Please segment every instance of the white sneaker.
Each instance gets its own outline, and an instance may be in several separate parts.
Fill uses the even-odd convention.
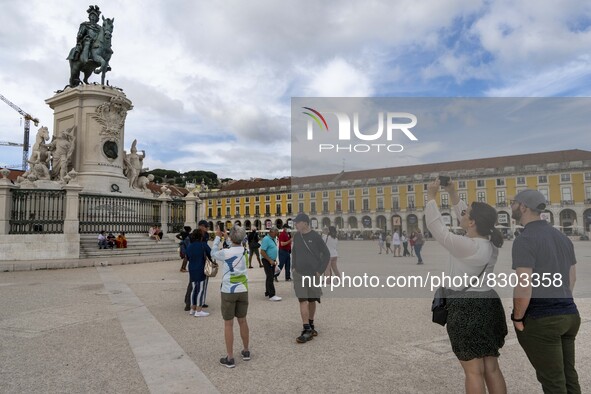
[[[273,302],[280,301],[283,299],[280,297],[275,295],[275,296],[269,298],[270,301],[275,301]]]
[[[195,312],[194,316],[197,317],[206,317],[210,315],[208,312],[202,311],[198,311],[200,312]]]
[[[190,310],[189,315],[193,316],[197,311],[195,310]]]

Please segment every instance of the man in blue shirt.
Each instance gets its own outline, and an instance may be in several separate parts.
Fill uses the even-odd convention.
[[[546,206],[546,199],[539,191],[528,189],[517,194],[511,203],[512,217],[524,226],[522,233],[515,239],[512,250],[513,267],[521,283],[514,289],[514,308],[511,318],[514,324],[518,340],[533,367],[545,393],[581,393],[577,372],[575,368],[575,340],[581,321],[572,293],[576,278],[576,261],[573,244],[566,236],[540,217]]]
[[[270,228],[268,235],[265,236],[261,242],[260,251],[263,258],[263,265],[266,277],[265,286],[265,296],[269,297],[269,301],[281,301],[282,298],[276,295],[275,291],[274,282],[275,268],[277,264],[278,249],[276,239],[278,232],[278,228],[274,226]]]

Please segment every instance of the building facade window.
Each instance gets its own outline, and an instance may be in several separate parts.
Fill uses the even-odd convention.
[[[248,197],[245,197],[245,202],[248,203],[250,202],[250,197],[246,196]]]
[[[466,182],[465,180],[462,180],[458,181],[458,188],[461,189],[465,189],[466,187]]]
[[[467,201],[466,197],[466,193],[464,192],[459,192],[458,195],[459,199],[465,202]]]
[[[281,204],[279,203],[277,204],[276,205],[276,215],[281,215]]]
[[[250,206],[245,206],[245,215],[250,215]]]
[[[571,180],[571,175],[569,174],[561,174],[561,182],[570,182]]]
[[[546,201],[550,201],[549,200],[548,194],[549,196],[548,188],[539,188],[538,191],[545,197]],[[519,192],[522,190],[518,191]]]
[[[298,212],[304,212],[304,204],[303,202],[299,202],[298,205]]]
[[[477,180],[477,187],[485,187],[485,181],[481,179]]]
[[[355,200],[351,199],[349,201],[349,210],[350,212],[354,212],[355,210]]]
[[[341,197],[342,195],[342,193],[340,189],[335,191],[337,192],[335,193],[336,197]]]
[[[316,199],[316,192],[310,192],[310,198],[314,199],[315,197]]]
[[[427,194],[424,194],[423,197],[423,206],[426,206],[428,202],[429,198]]]
[[[519,185],[525,185],[526,183],[526,178],[523,176],[520,176],[516,177],[516,184]]]
[[[505,186],[505,179],[503,178],[497,178],[496,181],[496,185],[499,186]]]
[[[329,197],[328,195],[328,191],[323,191],[322,193],[322,197],[324,198],[328,198]]]
[[[311,201],[310,203],[310,207],[311,213],[315,213],[316,211],[316,203],[315,201]]]
[[[398,191],[398,186],[396,185],[392,185],[391,188],[391,192],[394,193],[398,193],[399,189]]]
[[[230,208],[228,205],[226,208],[226,215],[228,215],[229,217],[230,213]]]
[[[265,195],[265,201],[270,201],[270,195]]]
[[[328,213],[329,211],[329,202],[327,201],[323,201],[323,211],[324,213]]]
[[[292,214],[292,203],[287,203],[287,214]]]
[[[587,200],[591,200],[591,186],[585,186],[585,199]]]
[[[255,196],[255,202],[259,202],[260,200],[260,196]]]
[[[480,202],[486,202],[486,193],[483,191],[478,191],[477,194],[477,201]]]
[[[408,186],[407,184],[407,191],[410,192],[414,192],[414,186],[413,184],[409,184]]]
[[[298,198],[300,199],[304,199],[304,193],[299,192],[301,193],[298,194]]]
[[[384,208],[384,201],[382,197],[378,197],[380,198],[377,198],[377,209],[379,210],[383,210]]]
[[[265,204],[265,215],[269,215],[271,214],[270,209],[270,204]]]
[[[408,197],[407,195],[407,203],[408,203],[407,207],[410,208],[415,208],[415,197],[413,195],[409,195]]]
[[[240,203],[240,198],[238,197],[235,198],[235,203],[238,204]]]
[[[240,215],[240,207],[236,206],[238,207],[235,207],[235,215],[238,216]]]
[[[502,204],[502,205],[506,204],[506,194],[504,190],[498,190],[497,193],[497,204]]]
[[[378,186],[376,190],[377,194],[383,194],[383,187],[379,186]]]
[[[293,194],[289,193],[287,195],[287,200],[291,200],[292,199],[292,195]]]
[[[572,201],[572,197],[571,188],[569,187],[563,187],[561,188],[561,192],[562,200],[565,201]]]
[[[362,201],[363,207],[362,209],[365,211],[369,211],[369,199],[364,198]]]
[[[208,208],[208,217],[212,217],[213,213],[213,209],[212,208]]]
[[[547,176],[545,175],[539,175],[538,178],[538,183],[541,184],[546,184],[547,182]]]
[[[367,195],[369,194],[369,190],[367,187],[362,189],[362,193],[363,195]]]
[[[338,213],[342,212],[342,204],[341,200],[336,200],[335,203],[336,212]]]
[[[441,203],[442,207],[449,207],[449,195],[446,193],[441,193]]]
[[[393,210],[397,210],[400,209],[399,198],[398,196],[393,196],[392,199],[392,208]]]
[[[230,204],[230,198],[226,198],[226,204]]]
[[[591,181],[591,172],[585,172],[584,175],[584,180],[587,181]]]
[[[255,215],[260,215],[260,208],[257,204],[255,207]]]

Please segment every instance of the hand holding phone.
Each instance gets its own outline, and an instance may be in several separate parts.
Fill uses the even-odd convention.
[[[448,186],[451,178],[448,176],[440,175],[438,178],[440,182],[440,185],[444,187]]]

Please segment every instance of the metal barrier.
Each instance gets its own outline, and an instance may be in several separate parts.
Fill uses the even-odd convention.
[[[183,228],[186,218],[186,204],[184,200],[175,200],[171,201],[168,201],[168,224],[167,233],[179,233]]]
[[[80,233],[97,233],[104,231],[116,233],[120,232],[131,233],[143,233],[147,234],[151,226],[161,223],[160,212],[161,206],[161,202],[157,200],[131,197],[95,195],[81,194],[79,200],[79,219]]]
[[[24,189],[20,190],[11,190],[12,204],[9,225],[9,233],[12,234],[54,234],[63,233],[63,228],[65,216],[65,200],[66,192],[63,190],[53,190]]]

